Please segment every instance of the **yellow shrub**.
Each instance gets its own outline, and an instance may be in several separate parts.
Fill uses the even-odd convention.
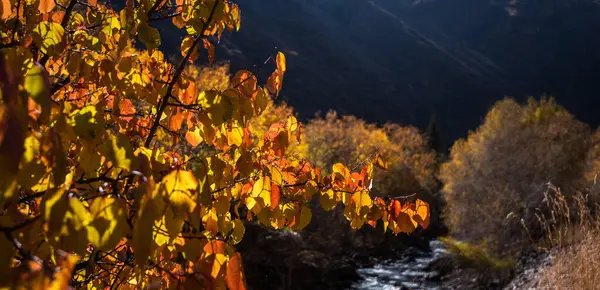
[[[373,186],[373,190],[376,194],[397,196],[410,194],[431,189],[434,185],[435,168],[436,158],[435,153],[428,150],[426,141],[422,134],[415,127],[404,127],[393,124],[387,124],[382,127],[368,123],[353,116],[344,116],[340,117],[334,112],[330,112],[323,118],[317,117],[309,122],[306,126],[304,139],[299,148],[300,153],[320,167],[326,169],[330,168],[334,163],[357,164],[373,156],[375,152],[379,153],[389,165],[389,170],[376,173]]]
[[[576,120],[563,108],[557,105],[553,100],[531,101],[522,106],[509,98],[497,103],[487,115],[482,125],[465,139],[458,140],[451,149],[450,160],[440,167],[440,178],[444,184],[444,198],[447,204],[446,220],[452,232],[461,238],[470,241],[486,240],[499,249],[508,247],[511,243],[519,241],[519,237],[523,237],[523,226],[536,227],[535,211],[542,203],[547,182],[551,182],[564,188],[574,187],[574,182],[582,173],[585,155],[588,147],[589,128],[584,124]],[[506,219],[510,212],[515,219]]]

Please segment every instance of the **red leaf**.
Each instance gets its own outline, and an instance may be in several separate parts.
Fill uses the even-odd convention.
[[[246,288],[244,280],[244,275],[243,271],[241,255],[237,253],[230,258],[227,264],[226,275],[226,281],[228,289],[233,290],[245,290]]]
[[[396,220],[398,216],[399,216],[402,209],[401,203],[397,200],[392,200],[389,207],[389,212],[392,218],[392,219]]]
[[[271,204],[270,208],[273,209],[277,207],[279,203],[280,199],[281,192],[279,186],[274,183],[271,183]]]

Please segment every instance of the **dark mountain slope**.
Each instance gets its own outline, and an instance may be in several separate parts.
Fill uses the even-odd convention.
[[[551,94],[584,121],[598,125],[600,117],[592,110],[600,105],[595,96],[600,89],[600,7],[587,0],[531,0],[527,1],[449,0],[423,1],[389,0],[238,0],[242,13],[242,30],[224,37],[218,49],[217,58],[230,60],[233,68],[251,68],[262,63],[276,48],[288,51],[288,69],[281,98],[289,102],[306,119],[317,111],[336,110],[342,113],[353,114],[370,121],[408,123],[424,128],[431,115],[436,113],[443,139],[451,140],[465,135],[468,130],[477,126],[488,108],[497,100],[506,95],[521,97]],[[178,35],[169,33],[165,44],[179,44]],[[516,9],[512,17],[506,7]]]

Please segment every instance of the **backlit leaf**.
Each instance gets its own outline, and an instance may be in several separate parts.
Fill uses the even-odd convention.
[[[32,37],[34,41],[40,49],[41,52],[50,56],[57,55],[62,52],[63,44],[63,40],[64,30],[62,26],[57,23],[45,21],[46,22],[41,22],[34,28]]]
[[[246,289],[241,256],[238,252],[235,255],[231,257],[227,263],[226,277],[228,289],[233,290],[244,290]]]
[[[56,5],[55,0],[39,0],[38,10],[43,14],[46,14],[53,10],[53,9],[55,6]]]

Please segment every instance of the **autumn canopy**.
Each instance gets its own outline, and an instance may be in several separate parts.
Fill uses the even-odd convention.
[[[395,233],[414,231],[418,225],[428,227],[429,205],[419,200],[413,202],[375,198],[369,192],[374,166],[386,166],[378,156],[373,156],[354,169],[335,163],[329,176],[291,153],[288,146],[302,139],[302,125],[292,115],[273,124],[263,136],[254,135],[249,121],[264,112],[268,100],[280,94],[286,70],[285,56],[278,52],[269,57],[273,72],[262,87],[253,72],[242,70],[233,75],[226,88],[206,87],[199,82],[194,62],[202,56],[212,62],[215,57],[215,47],[224,32],[240,29],[240,11],[237,5],[223,0],[128,0],[120,12],[98,0],[1,0],[0,51],[0,208],[0,283],[4,286],[24,285],[36,289],[62,289],[69,285],[75,288],[104,289],[177,288],[246,289],[240,254],[233,247],[244,237],[245,223],[256,223],[275,228],[301,230],[311,221],[311,201],[316,198],[327,211],[342,203],[346,217],[355,229],[367,224],[374,226],[378,220]],[[179,61],[168,61],[160,50],[162,36],[153,25],[159,21],[188,32],[181,41]]]

